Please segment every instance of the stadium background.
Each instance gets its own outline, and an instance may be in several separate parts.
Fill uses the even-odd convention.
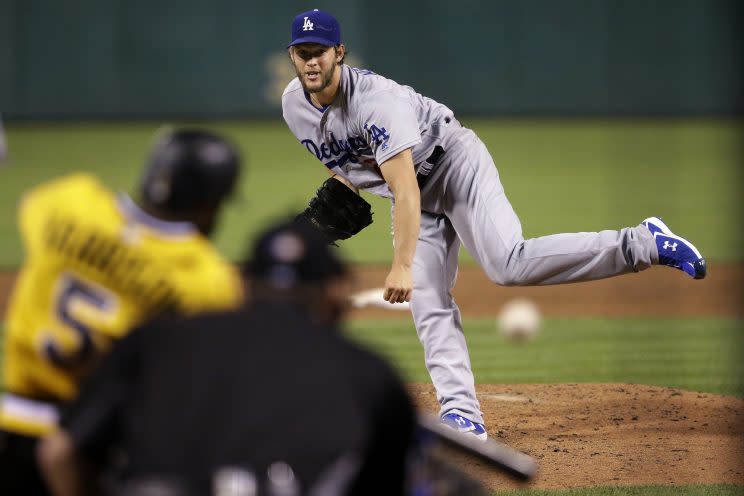
[[[221,130],[238,143],[248,160],[241,196],[229,208],[217,238],[218,246],[234,260],[241,260],[248,238],[272,219],[302,207],[326,173],[294,139],[281,121],[278,99],[292,72],[285,53],[291,17],[311,6],[329,10],[339,17],[350,52],[349,64],[372,68],[447,104],[489,145],[510,198],[522,220],[526,236],[631,225],[650,215],[663,215],[675,230],[692,239],[710,261],[710,277],[698,285],[660,269],[631,280],[530,291],[485,289],[466,253],[460,288],[476,376],[480,384],[565,383],[626,383],[678,388],[717,396],[729,434],[740,440],[744,380],[741,321],[742,185],[742,5],[734,0],[638,1],[587,0],[471,1],[365,2],[317,1],[313,6],[300,2],[92,0],[55,4],[38,0],[0,0],[0,110],[6,129],[10,157],[0,165],[0,265],[5,288],[23,258],[13,213],[23,190],[48,178],[77,170],[92,171],[114,189],[131,190],[154,131],[161,125],[195,124]],[[711,462],[690,453],[672,461],[692,474],[687,477],[648,478],[648,470],[630,466],[596,482],[571,479],[566,453],[541,455],[543,466],[562,465],[563,487],[677,483],[685,486],[626,489],[620,494],[704,494],[739,494],[741,485],[689,486],[693,483],[744,483],[741,473],[703,478]],[[387,354],[411,381],[428,382],[412,323],[403,313],[358,314],[349,332]],[[363,283],[380,283],[391,252],[387,203],[367,197],[374,205],[376,223],[341,248],[346,256],[360,264]],[[525,346],[505,341],[495,333],[492,317],[506,299],[523,293],[541,302],[548,318],[539,337]],[[505,412],[495,430],[511,442],[529,449],[539,436],[518,422],[526,415],[513,405],[496,402],[486,408]],[[744,457],[732,443],[724,457]],[[605,494],[610,489],[583,489],[581,494]],[[664,432],[686,445],[697,442]],[[426,387],[415,386],[425,405]]]

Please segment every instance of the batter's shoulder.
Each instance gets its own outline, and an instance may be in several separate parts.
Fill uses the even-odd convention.
[[[56,178],[36,186],[24,193],[22,200],[23,203],[32,202],[40,199],[63,198],[73,199],[77,198],[90,196],[92,192],[99,193],[109,193],[109,191],[95,176],[85,173],[78,173]]]
[[[181,310],[186,313],[198,313],[204,311],[209,311],[235,308],[243,300],[243,287],[240,273],[238,268],[227,260],[209,240],[202,236],[195,236],[187,242],[171,244],[167,262],[170,267],[169,273],[172,285],[178,289]]]
[[[89,218],[92,207],[97,213],[103,210],[113,202],[113,195],[96,177],[89,174],[80,173],[57,178],[44,183],[24,192],[18,207],[17,217],[20,231],[27,251],[33,251],[42,247],[42,236],[47,227],[47,221],[53,215],[57,215],[63,212],[67,215],[81,215]]]

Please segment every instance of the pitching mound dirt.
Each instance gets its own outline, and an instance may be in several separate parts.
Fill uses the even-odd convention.
[[[618,384],[559,384],[555,385],[482,385],[477,388],[489,433],[494,438],[535,457],[541,466],[535,481],[526,485],[539,488],[562,488],[604,485],[620,485],[722,483],[744,484],[744,399],[651,386]],[[465,456],[452,460],[493,489],[525,486]],[[427,384],[411,384],[409,390],[419,407],[435,413],[438,407],[433,387]]]

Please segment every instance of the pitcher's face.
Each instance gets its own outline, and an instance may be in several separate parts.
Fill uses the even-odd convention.
[[[324,45],[312,43],[304,43],[291,47],[290,52],[290,56],[295,68],[296,73],[304,89],[308,93],[317,93],[322,91],[328,87],[333,80],[334,73],[343,55],[343,45],[336,47],[329,47]]]

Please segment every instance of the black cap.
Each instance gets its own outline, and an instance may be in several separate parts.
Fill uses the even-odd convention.
[[[344,275],[346,271],[345,265],[334,253],[320,233],[307,226],[288,221],[265,230],[255,243],[252,250],[252,257],[247,267],[247,271],[250,276],[278,289],[289,289],[302,284],[319,283]]]

